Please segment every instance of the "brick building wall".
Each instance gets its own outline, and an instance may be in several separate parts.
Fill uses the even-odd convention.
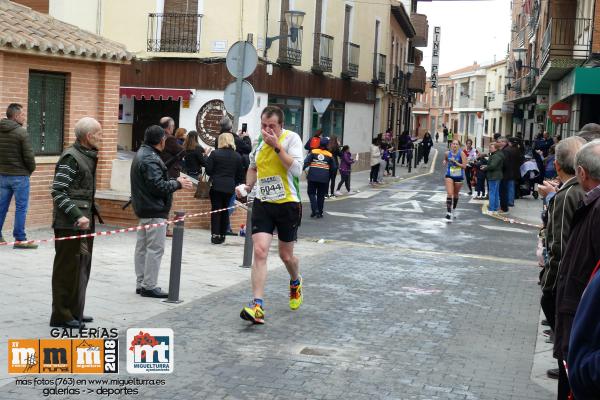
[[[116,157],[120,70],[120,64],[101,63],[54,56],[40,56],[0,51],[0,113],[4,118],[6,107],[11,103],[21,103],[27,113],[28,101],[28,84],[30,71],[42,71],[62,73],[66,75],[63,147],[67,147],[75,141],[74,126],[79,119],[85,116],[95,117],[103,126],[103,137],[97,173],[98,189],[109,189],[112,162]],[[50,226],[52,217],[51,199],[49,192],[57,156],[36,157],[37,168],[31,178],[30,202],[26,228]],[[5,238],[9,238],[14,220],[14,200],[3,228]]]
[[[596,0],[595,2],[593,20],[593,27],[592,48],[592,53],[600,54],[600,0]]]

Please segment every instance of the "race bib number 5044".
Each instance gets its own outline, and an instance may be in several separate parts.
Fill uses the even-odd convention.
[[[258,179],[259,196],[262,201],[275,201],[283,199],[286,197],[284,184],[280,176],[271,176]]]

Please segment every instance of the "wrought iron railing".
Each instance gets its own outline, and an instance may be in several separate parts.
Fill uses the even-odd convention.
[[[345,42],[346,50],[346,56],[343,61],[343,65],[342,72],[346,77],[351,77],[353,78],[358,77],[359,65],[360,50],[360,46],[356,44],[349,42]]]
[[[297,30],[297,34],[292,35],[290,34],[287,39],[282,42],[280,46],[279,51],[278,63],[297,66],[301,65],[302,51],[302,45],[303,31],[302,27]],[[288,32],[284,28],[283,32]]]
[[[524,47],[525,39],[525,28],[522,28],[518,33],[517,40],[517,44],[519,48],[520,48]]]
[[[196,53],[200,51],[201,14],[161,13],[151,13],[148,18],[147,47],[147,52],[168,52],[191,53]]]
[[[319,51],[314,53],[316,57],[313,60],[313,69],[318,71],[327,72],[332,72],[333,41],[334,37],[321,33],[315,33],[315,42],[314,46]]]
[[[551,57],[556,57],[578,59],[585,59],[590,55],[592,36],[592,27],[591,19],[581,18],[552,18],[549,22],[544,35],[542,43],[542,55],[541,66],[543,70]]]
[[[375,61],[374,80],[381,84],[384,84],[386,80],[386,55],[381,54],[377,53],[375,56]]]

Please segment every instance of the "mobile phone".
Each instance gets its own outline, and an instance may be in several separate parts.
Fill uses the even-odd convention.
[[[247,131],[247,123],[242,123],[242,127],[241,129],[242,133],[246,133]]]

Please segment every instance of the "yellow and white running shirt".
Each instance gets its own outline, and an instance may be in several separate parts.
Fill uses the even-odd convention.
[[[283,165],[277,154],[272,147],[264,143],[261,135],[259,136],[258,143],[250,155],[250,167],[257,169],[256,196],[260,201],[279,204],[290,202],[300,202],[299,178],[302,172],[303,156],[303,144],[298,134],[288,130],[283,130],[279,138],[279,145],[295,160],[288,170]]]

